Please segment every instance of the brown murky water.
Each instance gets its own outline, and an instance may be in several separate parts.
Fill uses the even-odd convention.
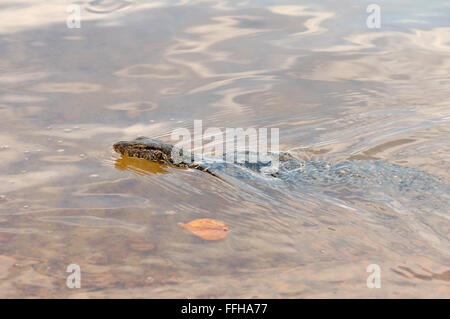
[[[366,5],[358,1],[217,1],[178,1],[86,0],[75,2],[82,5],[81,28],[67,28],[67,7],[72,1],[0,0],[0,297],[134,297],[155,298],[178,297],[426,297],[450,298],[449,202],[424,199],[418,204],[400,199],[402,194],[386,193],[381,201],[370,192],[343,196],[293,189],[281,192],[277,186],[242,180],[235,186],[198,171],[183,170],[117,156],[112,149],[113,142],[143,135],[170,141],[170,134],[176,127],[192,128],[194,119],[202,119],[204,127],[275,127],[280,129],[280,149],[299,152],[302,158],[335,162],[346,160],[382,160],[425,172],[440,179],[444,186],[450,182],[450,1],[377,1],[381,8],[381,29],[369,29],[366,25]],[[227,238],[206,242],[178,225],[199,218],[213,218],[231,226]],[[81,289],[68,289],[66,267],[72,263],[81,266]],[[381,289],[367,289],[367,265],[378,264],[381,270]]]

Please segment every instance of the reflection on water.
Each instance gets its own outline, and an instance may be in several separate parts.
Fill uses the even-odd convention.
[[[426,268],[422,268],[422,270],[425,274],[416,273],[416,272],[407,267],[403,266],[399,266],[397,270],[393,269],[393,271],[407,278],[410,278],[410,276],[423,280],[435,280],[450,281],[450,271],[446,271],[442,273],[434,273]]]
[[[121,170],[125,170],[133,172],[139,175],[148,175],[160,173],[167,173],[167,169],[164,169],[164,165],[157,163],[141,159],[128,157],[124,156],[119,157],[121,158],[116,159],[114,163],[115,167]]]
[[[85,8],[86,11],[94,13],[102,14],[109,13],[127,8],[128,7],[133,3],[129,1],[105,0],[94,0],[89,2],[88,2]]]
[[[387,297],[449,297],[448,278],[450,259],[448,201],[450,138],[450,6],[440,1],[425,4],[421,1],[381,1],[382,29],[367,29],[365,4],[353,0],[342,6],[330,1],[202,1],[86,0],[75,2],[81,5],[81,29],[66,27],[68,2],[19,0],[0,2],[0,274],[0,296],[5,297]],[[393,165],[380,176],[378,187],[352,187],[345,183],[327,184],[320,172],[316,172],[322,184],[300,184],[230,173],[225,181],[196,170],[174,168],[114,154],[112,144],[144,135],[169,142],[173,128],[192,128],[194,119],[202,119],[205,127],[279,127],[281,148],[304,160],[325,161],[334,166],[349,160],[362,169],[374,159]],[[220,220],[232,227],[225,239],[208,243],[177,226],[203,217]],[[82,268],[82,288],[74,291],[65,287],[67,265],[76,263]],[[382,289],[366,289],[367,265],[376,263],[382,270]],[[423,192],[416,188],[399,192],[393,187],[396,174],[402,172],[403,177],[422,183]]]

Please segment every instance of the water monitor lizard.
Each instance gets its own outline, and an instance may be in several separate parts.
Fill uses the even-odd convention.
[[[291,183],[320,187],[338,185],[352,186],[358,190],[371,190],[380,189],[384,192],[405,192],[409,192],[409,195],[420,196],[424,193],[440,193],[448,196],[450,188],[448,184],[443,183],[436,177],[420,170],[379,160],[363,161],[365,160],[344,161],[337,163],[331,163],[322,160],[308,161],[302,160],[286,152],[282,152],[275,154],[270,154],[268,161],[254,163],[248,160],[248,151],[244,156],[245,160],[241,163],[225,161],[225,157],[217,161],[194,161],[194,155],[183,156],[182,150],[159,140],[144,137],[140,137],[134,140],[117,142],[113,147],[116,152],[126,156],[139,158],[179,167],[198,169],[219,177],[225,178],[230,174],[234,177],[262,177],[280,180]],[[270,158],[278,160],[278,169],[274,171]]]

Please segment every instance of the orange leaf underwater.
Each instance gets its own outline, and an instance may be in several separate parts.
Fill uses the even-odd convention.
[[[200,219],[194,220],[186,224],[180,224],[180,225],[203,239],[208,240],[218,240],[226,237],[229,226],[221,222],[211,219],[206,218],[204,219]]]

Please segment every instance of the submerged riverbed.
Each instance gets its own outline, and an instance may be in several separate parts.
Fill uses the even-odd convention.
[[[81,28],[69,28],[66,23],[70,1],[1,0],[0,5],[0,292],[2,298],[40,297],[197,298],[403,297],[450,298],[449,189],[450,175],[450,1],[379,1],[381,28],[367,27],[367,4],[354,1],[172,1],[81,0]],[[369,163],[386,163],[375,187],[350,187],[344,183],[294,183],[231,177],[227,182],[197,170],[180,169],[119,155],[111,148],[115,142],[145,136],[171,142],[171,131],[181,128],[193,129],[194,120],[202,120],[204,128],[279,128],[280,148],[303,160],[331,163],[358,163],[361,175]],[[225,222],[230,228],[225,239],[206,241],[179,226],[203,217]],[[391,187],[397,173],[407,177],[421,176],[421,189]],[[66,287],[68,265],[77,264],[81,271],[81,289]],[[379,265],[382,288],[367,288],[368,265]]]

